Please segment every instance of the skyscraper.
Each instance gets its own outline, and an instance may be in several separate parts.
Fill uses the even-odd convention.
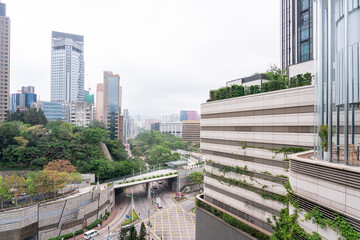
[[[98,83],[97,85],[96,94],[96,120],[101,121],[103,121],[103,114],[104,98],[103,85],[102,83]]]
[[[10,81],[10,19],[6,15],[6,5],[0,2],[0,122],[4,121],[6,117],[6,111],[9,110],[9,101],[10,95],[9,97]]]
[[[123,126],[120,126],[120,124],[123,124],[123,121],[119,121],[121,113],[121,108],[120,104],[121,102],[120,97],[121,99],[120,86],[120,77],[118,74],[114,74],[108,71],[104,71],[103,94],[103,120],[107,127],[111,139],[119,138],[117,139],[123,139]]]
[[[33,103],[37,101],[37,94],[35,94],[35,88],[32,86],[24,87],[23,85],[21,92],[20,92],[13,94],[12,93],[11,102],[12,100],[11,107],[10,111],[16,111],[17,108],[22,109],[29,108],[31,107]]]
[[[314,74],[313,47],[313,0],[295,0],[291,1],[285,0],[281,0],[281,65],[282,69],[288,69],[290,77],[308,72]]]
[[[84,55],[83,51],[84,45],[84,36],[52,31],[51,68],[51,102],[84,102],[85,95],[84,90]]]

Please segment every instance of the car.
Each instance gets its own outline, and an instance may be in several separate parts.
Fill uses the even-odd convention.
[[[90,239],[94,237],[99,235],[99,231],[95,230],[91,230],[84,233],[84,238],[86,239]]]
[[[183,193],[178,194],[180,193],[176,193],[176,195],[183,196],[185,196],[185,194]]]
[[[156,183],[161,184],[162,184],[162,181],[160,180]]]
[[[157,189],[157,186],[155,185],[154,184],[153,189]]]

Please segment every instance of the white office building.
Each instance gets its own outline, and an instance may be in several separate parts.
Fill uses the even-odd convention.
[[[85,97],[84,86],[84,57],[83,53],[84,43],[84,36],[52,31],[51,61],[51,102],[84,102]]]

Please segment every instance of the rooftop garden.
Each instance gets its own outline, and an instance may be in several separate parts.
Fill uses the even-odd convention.
[[[311,85],[312,80],[312,76],[310,73],[300,74],[296,76],[289,79],[287,70],[282,70],[274,65],[264,73],[269,81],[265,82],[260,85],[244,86],[235,84],[229,87],[223,87],[216,90],[210,90],[210,99],[206,100],[208,102],[249,95],[268,92],[284,89],[299,87],[304,86]]]

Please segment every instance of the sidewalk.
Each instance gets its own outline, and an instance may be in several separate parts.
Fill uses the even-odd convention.
[[[108,226],[115,218],[122,209],[120,206],[126,201],[126,197],[125,199],[124,194],[119,194],[121,195],[116,196],[114,208],[110,214],[107,220],[106,220],[102,222],[102,227],[101,225],[100,229],[97,227],[92,230],[97,230],[100,231],[105,229],[107,229]],[[83,234],[81,234],[77,236],[74,238],[77,240],[83,240]],[[84,229],[84,233],[85,232],[90,230]],[[111,225],[110,226],[111,228]]]

